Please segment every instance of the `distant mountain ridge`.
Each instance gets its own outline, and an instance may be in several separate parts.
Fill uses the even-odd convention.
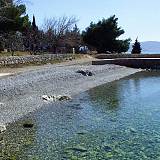
[[[143,42],[139,42],[141,43],[142,53],[149,53],[147,54],[151,53],[149,54],[153,53],[158,54],[159,53],[160,55],[160,42],[158,41],[147,41]],[[131,52],[133,43],[130,45],[130,48],[128,52]]]

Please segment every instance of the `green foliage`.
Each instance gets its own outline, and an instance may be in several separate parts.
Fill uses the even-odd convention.
[[[140,42],[138,42],[138,39],[136,39],[134,45],[132,46],[133,48],[131,53],[134,54],[140,54],[142,49],[141,48]]]
[[[13,52],[17,50],[23,50],[23,43],[26,33],[31,27],[31,23],[30,23],[28,15],[26,15],[26,6],[22,4],[16,5],[18,4],[13,3],[13,1],[11,0],[3,0],[4,3],[0,3],[0,40],[4,48],[5,48]]]
[[[13,0],[0,0],[0,7],[5,7],[5,6],[13,3]]]
[[[106,51],[113,52],[119,52],[117,53],[125,52],[129,49],[130,39],[122,40],[117,40],[118,37],[125,33],[123,29],[120,28],[122,27],[118,27],[118,18],[115,17],[115,15],[107,19],[103,19],[96,24],[93,23],[93,21],[90,25],[82,34],[84,42],[90,46],[96,48],[99,53],[105,53]]]
[[[31,26],[30,25],[29,19],[27,14],[26,16],[26,9],[25,5],[13,5],[15,4],[3,7],[0,8],[0,31],[3,32],[18,31],[22,31],[26,28],[25,27]]]

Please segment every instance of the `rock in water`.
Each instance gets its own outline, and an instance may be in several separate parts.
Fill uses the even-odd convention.
[[[33,124],[31,123],[24,123],[23,126],[25,128],[32,128],[33,126]]]
[[[6,126],[4,125],[0,125],[0,133],[4,132],[5,130],[6,132]]]
[[[74,146],[76,147],[68,148],[67,149],[67,150],[71,150],[81,152],[87,152],[87,149],[81,146]]]
[[[135,129],[131,127],[129,130],[131,131],[129,132],[136,133],[136,129]]]
[[[112,150],[112,148],[110,146],[106,145],[105,144],[104,149],[106,152],[111,152]]]
[[[79,135],[84,135],[88,133],[86,130],[82,130],[82,131],[76,133]]]

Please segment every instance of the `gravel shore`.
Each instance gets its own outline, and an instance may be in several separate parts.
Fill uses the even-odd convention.
[[[42,95],[69,95],[73,97],[75,95],[102,84],[116,80],[137,72],[141,70],[124,67],[113,65],[109,65],[95,66],[91,65],[90,61],[85,61],[82,63],[66,63],[51,65],[47,65],[38,67],[38,69],[31,69],[16,73],[13,75],[6,77],[0,77],[0,109],[1,113],[0,120],[0,124],[5,124],[10,123],[18,119],[27,114],[36,110],[43,106],[45,102],[44,103],[42,99]],[[78,70],[88,70],[94,73],[94,75],[90,77],[84,76],[75,72]]]

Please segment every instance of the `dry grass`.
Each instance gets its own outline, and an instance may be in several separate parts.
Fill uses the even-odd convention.
[[[16,51],[15,53],[14,51],[14,56],[24,56],[31,55],[30,52],[24,51],[25,52],[20,51]],[[2,51],[1,53],[0,51],[0,57],[5,57],[12,56],[12,52],[6,52]],[[39,52],[41,53],[37,53],[37,55],[50,54],[52,53],[44,52]],[[84,56],[84,54],[76,54],[75,55],[75,56],[80,58],[81,56],[82,58],[82,55]],[[73,53],[66,53],[71,55]]]
[[[30,52],[24,52],[16,51],[15,53],[14,51],[14,56],[23,56],[30,55]],[[12,56],[12,52],[0,52],[0,57],[5,57]]]

